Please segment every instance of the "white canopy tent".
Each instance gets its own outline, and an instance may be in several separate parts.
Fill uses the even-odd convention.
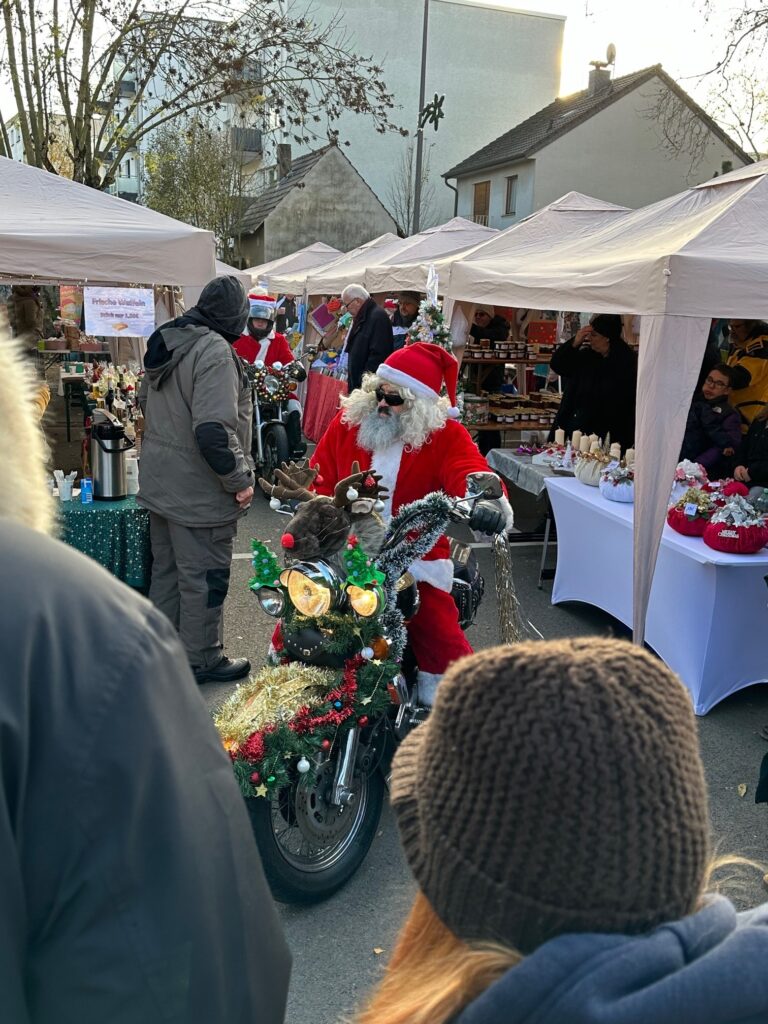
[[[248,272],[233,267],[221,261],[215,260],[215,272],[217,277],[224,276],[233,276],[238,279],[246,291],[250,290],[251,286],[251,279]]]
[[[153,211],[23,163],[0,157],[0,280],[37,283],[202,285],[214,277],[214,235],[174,220]]]
[[[290,273],[273,273],[270,278],[270,286],[272,290],[285,294],[299,295],[305,292],[309,294],[332,294],[339,291],[347,284],[356,280],[355,274],[361,274],[369,262],[373,262],[377,255],[383,258],[387,258],[402,247],[404,240],[392,233],[385,233],[339,256],[311,269]]]
[[[341,251],[323,242],[316,242],[290,254],[260,265],[246,269],[244,273],[250,276],[251,286],[256,286],[260,280],[265,282],[268,288],[273,288],[272,279],[277,274],[295,275],[312,270],[338,258],[343,255]]]
[[[634,524],[634,635],[637,642],[643,641],[647,606],[674,468],[678,459],[690,401],[705,349],[711,317],[762,318],[768,304],[768,161],[762,161],[615,219],[599,228],[589,223],[583,232],[558,240],[534,233],[514,255],[466,259],[452,264],[448,291],[454,299],[526,307],[640,314],[641,323],[636,440],[637,479]]]
[[[400,284],[402,280],[409,280],[408,274],[402,274],[403,269],[412,265],[425,266],[469,251],[499,234],[499,230],[474,223],[464,218],[456,217],[443,224],[432,228],[404,240],[405,244],[390,263],[384,264],[377,262],[368,266],[359,282],[373,293],[406,289],[424,291],[426,287],[426,272],[421,287],[408,284]]]
[[[370,282],[370,290],[412,290],[422,292],[426,290],[428,276],[432,267],[437,271],[440,293],[445,291],[451,266],[459,260],[514,254],[518,239],[523,240],[531,234],[556,241],[572,230],[581,231],[586,223],[599,225],[613,219],[617,213],[628,212],[627,208],[608,203],[576,192],[570,192],[522,221],[502,231],[485,228],[486,237],[479,237],[465,249],[457,251],[444,250],[441,257],[430,259],[421,251],[406,250],[398,260],[388,264],[382,264],[368,270],[366,280]]]

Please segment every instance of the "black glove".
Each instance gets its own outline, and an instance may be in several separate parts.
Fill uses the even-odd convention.
[[[498,507],[488,502],[478,502],[472,512],[469,521],[470,528],[479,532],[487,534],[495,534],[503,532],[505,524],[505,516]]]

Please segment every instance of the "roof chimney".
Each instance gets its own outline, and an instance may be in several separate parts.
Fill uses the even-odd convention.
[[[611,73],[603,62],[595,61],[590,63],[592,64],[592,69],[589,74],[588,95],[591,97],[607,91],[610,87],[611,83]]]
[[[288,143],[279,143],[277,146],[277,155],[278,179],[282,179],[290,173],[292,165],[292,156],[291,145]]]

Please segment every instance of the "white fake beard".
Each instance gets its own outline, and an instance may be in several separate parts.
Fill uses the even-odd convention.
[[[371,452],[385,449],[402,438],[404,430],[403,417],[395,413],[382,414],[376,409],[363,418],[358,427],[358,442],[361,447]]]

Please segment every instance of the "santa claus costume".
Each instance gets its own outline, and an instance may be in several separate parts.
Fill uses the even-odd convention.
[[[321,473],[314,485],[319,493],[331,495],[337,482],[351,473],[352,462],[357,461],[362,469],[371,469],[382,476],[381,485],[390,491],[382,515],[388,521],[403,506],[437,490],[455,498],[467,494],[467,477],[473,473],[491,471],[465,428],[457,422],[456,391],[458,364],[454,356],[435,344],[419,343],[395,351],[379,366],[376,376],[382,381],[410,390],[418,399],[437,403],[444,383],[452,407],[440,428],[433,431],[419,447],[413,447],[406,435],[380,448],[374,443],[371,450],[360,443],[359,425],[350,424],[347,410],[339,411],[320,441],[310,461]],[[421,609],[408,625],[409,639],[419,667],[419,695],[428,704],[443,671],[455,660],[473,651],[459,625],[456,606],[451,596],[453,569],[448,538],[443,534],[429,553],[409,568],[419,583]],[[504,509],[511,523],[511,509],[504,498]]]

